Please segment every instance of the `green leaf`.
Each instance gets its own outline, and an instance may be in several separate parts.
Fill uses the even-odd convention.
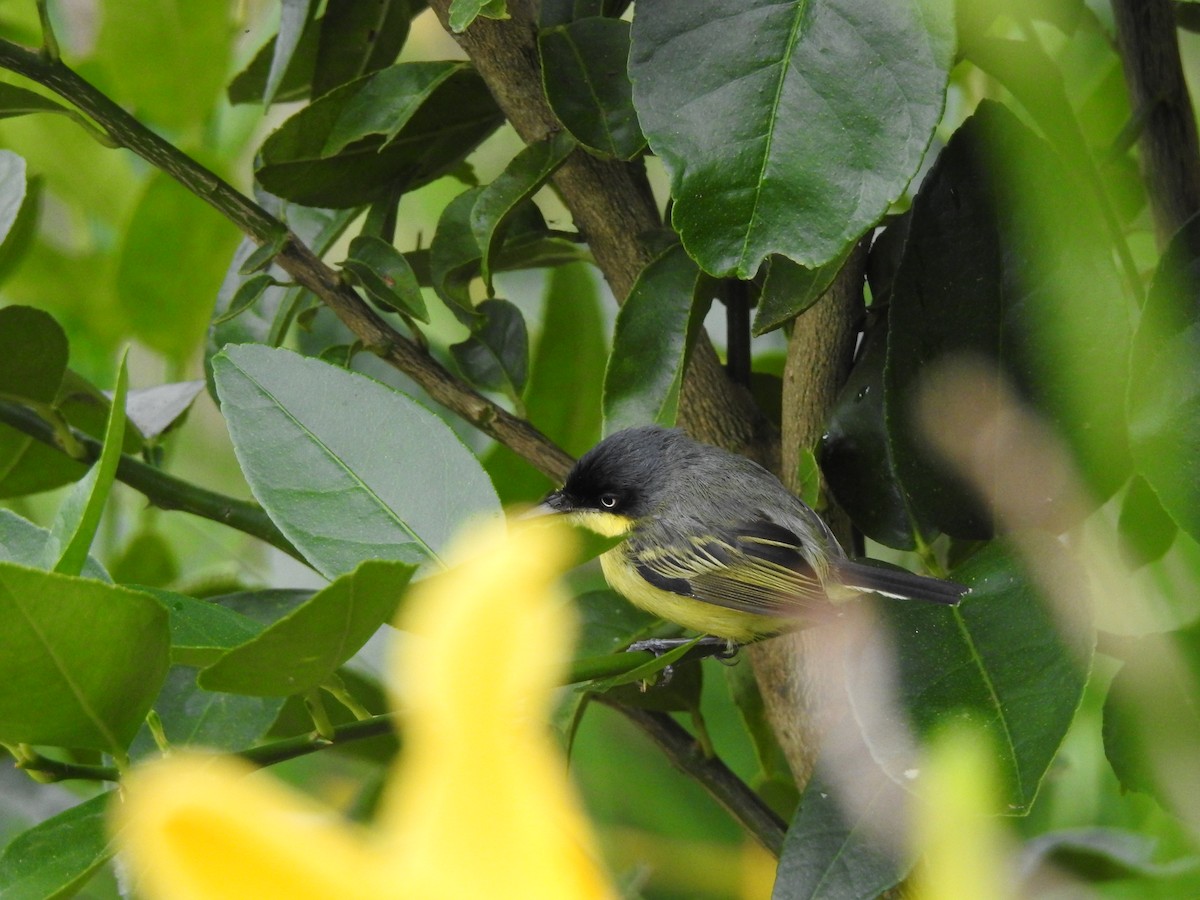
[[[519,399],[524,388],[529,364],[528,336],[524,318],[516,304],[500,299],[488,299],[479,304],[476,311],[483,316],[482,321],[465,341],[449,346],[451,353],[466,377],[474,384],[486,390],[501,391],[514,400]]]
[[[269,274],[264,271],[249,275],[240,285],[229,301],[227,308],[221,314],[212,316],[210,325],[219,326],[237,317],[255,304],[265,291],[269,287],[276,283],[275,279]]]
[[[611,590],[589,591],[576,597],[574,603],[580,617],[580,633],[574,650],[577,658],[601,656],[622,651],[634,641],[649,637],[662,625],[661,620],[639,609]]]
[[[828,900],[873,900],[900,882],[907,868],[870,841],[870,823],[884,820],[889,808],[893,816],[903,801],[899,787],[875,768],[870,775],[871,783],[856,785],[855,800],[863,808],[852,818],[835,788],[836,782],[828,780],[818,771],[805,787],[796,816],[790,824],[781,854],[772,896],[773,900],[797,900],[801,898],[824,898]]]
[[[283,342],[299,304],[310,293],[297,286],[287,287],[278,285],[267,287],[256,305],[234,319],[211,324],[206,342],[206,368],[211,368],[211,357],[226,344],[252,342],[276,346]],[[326,210],[294,205],[269,195],[259,196],[260,202],[270,214],[287,222],[298,238],[318,255],[325,254],[359,213],[358,209]],[[241,288],[252,276],[241,272],[247,262],[261,249],[256,241],[246,237],[236,249],[217,296],[214,317],[219,318],[230,309],[233,299]],[[274,264],[268,273],[281,282],[287,281],[289,276]]]
[[[273,94],[273,102],[279,103],[299,100],[308,97],[314,76],[318,46],[320,20],[310,20],[302,32],[299,40],[291,53],[288,67]],[[262,103],[267,90],[267,82],[276,54],[277,37],[273,36],[255,55],[249,64],[230,81],[227,93],[230,104]]]
[[[8,150],[0,150],[0,244],[5,240],[17,219],[25,198],[26,190],[26,164],[22,157]]]
[[[1200,262],[1193,249],[1200,245],[1200,218],[1193,218],[1173,237],[1160,262],[1134,341],[1127,401],[1131,447],[1138,471],[1153,489],[1163,507],[1185,533],[1200,541],[1200,465],[1195,448],[1200,447],[1200,309],[1195,302],[1200,285]]]
[[[633,104],[633,90],[626,68],[630,47],[630,25],[626,21],[603,17],[587,17],[540,32],[539,40],[543,85],[547,99],[555,115],[575,139],[596,153],[627,160],[636,157],[646,145]]]
[[[484,188],[475,187],[467,190],[450,201],[442,211],[430,248],[430,275],[433,288],[460,321],[469,326],[477,319],[469,293],[470,282],[478,274],[482,251],[471,227],[470,222],[475,203]]]
[[[42,176],[34,176],[23,183],[24,197],[14,220],[8,228],[8,232],[0,246],[0,286],[11,276],[17,272],[21,263],[36,245],[40,230],[42,199],[46,179]],[[11,193],[12,184],[7,189]]]
[[[408,397],[370,379],[284,350],[247,345],[229,347],[213,359],[215,383],[237,456],[255,496],[279,528],[321,573],[332,578],[352,570],[365,559],[394,559],[415,563],[441,555],[457,528],[473,517],[496,518],[501,513],[495,493],[477,460],[442,420]]]
[[[208,751],[238,752],[252,746],[266,736],[279,716],[284,704],[283,698],[249,696],[206,691],[196,684],[197,669],[187,666],[174,665],[171,669],[154,706],[164,733],[173,747],[191,746]],[[149,728],[143,725],[130,748],[130,755],[135,760],[155,756],[159,751]]]
[[[892,455],[914,517],[954,537],[979,540],[992,534],[991,506],[933,455],[921,430],[914,395],[932,367],[953,357],[980,359],[1048,420],[1071,450],[1098,497],[1105,497],[1128,478],[1130,465],[1123,411],[1113,398],[1124,396],[1129,369],[1130,308],[1114,266],[1112,249],[1097,225],[1101,215],[1047,146],[1001,105],[986,101],[953,136],[924,181],[915,200],[904,253],[892,284],[885,384],[885,408]],[[1048,513],[1060,498],[1046,498]]]
[[[950,575],[973,589],[955,609],[912,601],[887,600],[880,603],[897,656],[896,689],[919,735],[926,736],[954,717],[970,716],[989,736],[998,753],[996,765],[1003,802],[1014,815],[1027,812],[1080,704],[1095,640],[1082,590],[1083,576],[1066,558],[1064,548],[1048,538],[1039,546],[1030,539],[1021,543],[1021,559],[1006,541],[990,542]],[[910,784],[902,769],[912,765],[908,756],[892,759],[887,736],[868,729],[867,740],[874,755],[899,784]],[[871,641],[862,650],[861,659],[847,658],[852,704],[860,704],[859,672],[865,660],[886,659],[887,650]],[[1047,606],[1051,601],[1059,606],[1053,614]]]
[[[47,546],[51,539],[50,531],[30,522],[8,509],[0,508],[0,561],[16,563],[30,568],[41,568],[46,558]],[[82,575],[87,578],[111,583],[111,578],[102,565],[89,555],[83,566]]]
[[[46,112],[72,115],[71,110],[45,96],[17,86],[5,83],[0,83],[0,118],[7,118],[40,112]]]
[[[508,19],[509,15],[506,6],[506,0],[451,0],[449,8],[449,22],[451,30],[455,33],[461,33],[477,18],[481,16],[493,19]]]
[[[547,282],[541,334],[535,347],[524,402],[528,419],[566,451],[577,457],[598,442],[601,432],[601,397],[607,350],[607,337],[594,270],[579,263],[553,269]],[[549,479],[506,447],[498,444],[484,463],[504,505],[536,501],[554,486]],[[562,402],[565,395],[573,399],[568,403]]]
[[[1142,477],[1134,476],[1122,501],[1118,524],[1118,532],[1121,542],[1122,559],[1133,568],[1151,563],[1161,558],[1172,546],[1179,530],[1174,520],[1167,514],[1154,491]]]
[[[353,656],[380,627],[392,617],[416,566],[384,560],[369,560],[315,594],[312,598],[247,642],[229,651],[198,675],[198,684],[205,689],[257,696],[287,696],[308,691],[325,683],[343,663]]]
[[[8,900],[45,900],[74,896],[80,888],[113,854],[114,848],[106,826],[108,805],[115,797],[116,791],[106,791],[41,822],[13,838],[0,854],[0,894]]]
[[[175,582],[181,574],[180,562],[176,550],[164,535],[151,524],[152,520],[148,519],[129,539],[119,553],[110,563],[114,581],[121,584],[157,588],[164,587]]]
[[[26,306],[13,305],[0,308],[0,394],[44,404],[53,403],[63,380],[68,360],[68,345],[65,333],[52,316],[41,310]],[[0,460],[5,455],[0,451]]]
[[[908,550],[915,549],[917,528],[899,483],[884,421],[884,370],[887,348],[887,319],[878,313],[865,333],[859,356],[838,396],[819,443],[819,460],[826,483],[838,504],[866,536],[887,546]]]
[[[368,204],[401,188],[409,192],[452,170],[504,120],[485,84],[474,71],[462,62],[402,63],[355,80],[319,98],[289,119],[263,143],[256,178],[269,192],[300,204],[341,209]]]
[[[709,274],[751,278],[767,255],[776,252],[812,268],[836,259],[899,198],[918,168],[942,112],[948,71],[954,56],[953,14],[948,0],[895,4],[855,0],[705,0],[686,4],[644,3],[634,18],[629,69],[638,116],[653,152],[661,157],[672,179],[673,222],[689,252]]]
[[[168,383],[129,391],[126,404],[126,412],[129,420],[146,440],[158,438],[175,428],[186,415],[192,404],[205,386],[202,380]]]
[[[290,66],[293,57],[316,8],[315,0],[280,0],[280,22],[279,31],[274,40],[274,48],[261,102],[267,107],[272,104]]]
[[[1154,861],[1160,850],[1159,841],[1150,835],[1114,828],[1072,828],[1039,835],[1027,841],[1022,852],[1021,867],[1028,885],[1030,876],[1052,872],[1059,877],[1063,874],[1092,883],[1099,883],[1134,878],[1164,879],[1195,871],[1200,867],[1200,858],[1194,856],[1178,858],[1165,862]]]
[[[169,646],[168,617],[160,604],[149,595],[97,581],[40,571],[5,562],[0,564],[0,633],[4,633],[5,651],[0,657],[0,741],[95,749],[121,756],[153,702],[167,671]]]
[[[562,164],[575,147],[575,142],[570,135],[560,132],[544,140],[527,146],[512,159],[504,171],[491,183],[483,187],[476,197],[470,216],[470,228],[482,253],[480,272],[490,292],[492,285],[491,260],[500,245],[505,224],[520,204],[530,199]]]
[[[46,549],[57,557],[53,571],[67,575],[79,575],[86,561],[89,549],[99,527],[101,516],[110,494],[122,453],[126,419],[125,406],[128,380],[126,364],[127,351],[121,358],[100,457],[83,478],[73,486],[58,508],[51,530],[51,540]]]
[[[603,402],[605,433],[612,433],[625,427],[653,423],[674,426],[682,380],[691,347],[711,303],[710,282],[680,245],[675,244],[651,261],[639,275],[617,317],[611,353],[605,375]]]
[[[1148,634],[1122,642],[1123,665],[1112,680],[1104,706],[1102,732],[1104,752],[1123,789],[1151,794],[1169,812],[1186,815],[1189,806],[1178,787],[1192,776],[1183,774],[1179,767],[1200,739],[1200,717],[1195,702],[1200,690],[1200,624],[1193,623],[1172,632]]]
[[[172,591],[137,584],[136,589],[157,598],[168,613],[171,645],[170,658],[172,665],[201,667],[212,664],[224,653],[252,639],[263,630],[262,624],[242,614],[207,600],[202,600]]]
[[[221,214],[162,172],[151,177],[125,229],[115,277],[120,304],[136,336],[152,348],[176,359],[187,358],[197,347],[208,323],[225,264],[238,242],[237,232]],[[172,235],[171,241],[164,241],[163,235]]]
[[[850,245],[844,252],[828,263],[812,268],[801,266],[784,257],[776,255],[769,258],[767,274],[762,286],[760,299],[753,326],[753,334],[761,335],[781,326],[806,310],[820,298],[841,269],[854,246]]]
[[[229,69],[232,42],[229,37],[234,25],[232,7],[222,3],[177,3],[173,0],[147,0],[134,4],[119,3],[104,10],[92,60],[102,66],[109,94],[139,118],[173,130],[203,126],[223,88]],[[152,60],[161,77],[147,77],[139,61]],[[189,221],[189,216],[176,221]]]
[[[385,0],[375,3],[363,3],[358,0],[329,0],[321,22],[319,46],[313,78],[313,95],[318,97],[349,81],[394,63],[408,36],[411,20],[427,6],[424,0]]]
[[[351,241],[348,258],[341,265],[353,277],[354,283],[362,286],[373,300],[386,307],[413,317],[422,322],[429,323],[429,315],[417,279],[404,255],[390,243],[372,235],[359,235]]]

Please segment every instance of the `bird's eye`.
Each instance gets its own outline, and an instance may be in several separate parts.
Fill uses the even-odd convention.
[[[612,510],[616,508],[619,499],[616,494],[611,492],[600,495],[599,500],[600,505],[603,509]]]

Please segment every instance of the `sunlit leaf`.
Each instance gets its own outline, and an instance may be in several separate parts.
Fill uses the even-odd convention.
[[[76,578],[0,562],[0,632],[4,633],[5,653],[0,655],[0,741],[98,749],[121,756],[153,702],[167,671],[169,639],[167,614],[155,599],[145,594],[90,579]]]
[[[688,355],[711,301],[711,295],[703,289],[709,281],[680,245],[674,245],[656,258],[643,269],[618,315],[604,386],[605,433],[612,433],[625,427],[655,423],[672,426],[676,416],[680,389]]]

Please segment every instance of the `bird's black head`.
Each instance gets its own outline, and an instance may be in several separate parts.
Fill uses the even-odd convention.
[[[596,530],[612,534],[624,532],[661,502],[674,446],[681,441],[688,441],[680,432],[653,426],[625,429],[608,437],[583,455],[571,470],[563,487],[546,498],[543,505],[557,512],[597,515],[583,522]]]

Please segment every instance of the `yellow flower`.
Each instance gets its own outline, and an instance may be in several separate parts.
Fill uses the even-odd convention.
[[[566,764],[545,728],[553,691],[568,660],[575,626],[572,610],[555,581],[568,562],[569,541],[562,530],[542,526],[500,537],[493,532],[472,535],[465,544],[477,551],[462,564],[421,583],[410,592],[401,626],[407,633],[392,666],[394,703],[404,714],[404,750],[390,778],[374,827],[369,831],[348,825],[261,774],[226,758],[183,754],[136,769],[125,781],[124,800],[113,807],[113,825],[122,856],[145,897],[184,900],[291,898],[552,898],[556,900],[616,896],[599,864],[590,828],[566,776]]]

